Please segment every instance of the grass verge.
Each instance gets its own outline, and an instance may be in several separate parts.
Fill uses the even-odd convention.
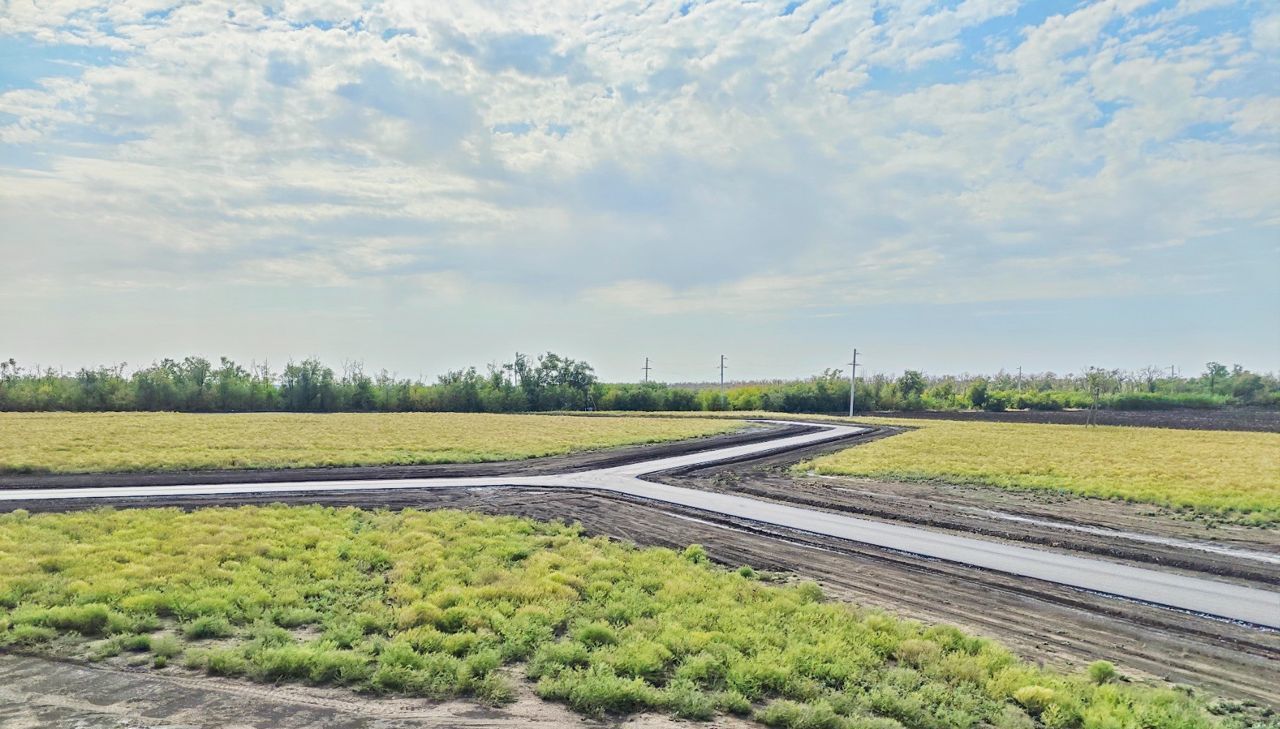
[[[1269,525],[1280,523],[1280,433],[1178,430],[1153,428],[910,420],[859,418],[859,422],[910,426],[914,430],[809,461],[796,467],[821,474],[907,480],[929,480],[1015,489],[1063,491],[1087,496],[1154,504],[1239,523]]]
[[[704,436],[741,428],[741,424],[709,419],[597,418],[457,413],[329,414],[264,413],[236,414],[116,413],[0,413],[0,472],[99,472],[397,465],[493,461],[557,455],[578,451]]]
[[[365,511],[348,508],[270,506],[195,510],[156,509],[0,516],[0,644],[102,657],[127,653],[160,666],[171,660],[210,674],[347,686],[371,692],[503,703],[514,695],[503,666],[518,665],[541,695],[589,716],[655,711],[700,721],[722,713],[748,714],[774,727],[957,729],[1208,729],[1240,722],[1212,714],[1203,701],[1187,692],[1127,682],[1105,665],[1071,676],[1025,663],[997,644],[945,626],[932,627],[824,600],[818,585],[779,586],[762,583],[752,571],[715,568],[696,544],[679,553],[585,538],[572,526],[448,511]]]

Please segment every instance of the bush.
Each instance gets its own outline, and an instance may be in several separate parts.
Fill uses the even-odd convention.
[[[677,680],[670,683],[662,692],[662,702],[664,707],[680,718],[701,721],[709,720],[715,715],[717,707],[716,702],[691,681],[685,680]]]
[[[806,581],[799,584],[795,589],[797,595],[802,603],[817,603],[822,601],[825,597],[822,589],[816,582]]]
[[[913,639],[909,639],[902,642],[895,650],[895,656],[901,661],[915,668],[923,668],[937,661],[941,655],[942,651],[940,646],[932,641]]]
[[[661,697],[655,689],[641,679],[619,677],[607,668],[595,666],[587,669],[567,671],[554,678],[543,679],[537,686],[538,694],[544,698],[566,700],[573,709],[582,713],[598,717],[607,714],[624,714],[661,706]]]
[[[168,659],[176,656],[183,650],[180,643],[174,636],[157,636],[151,638],[149,642],[149,649],[155,657]]]
[[[705,564],[710,561],[707,553],[704,547],[699,544],[690,544],[682,551],[681,557],[687,561],[696,564]]]
[[[516,698],[515,688],[507,678],[499,673],[494,672],[486,675],[475,684],[473,690],[474,695],[485,704],[492,706],[500,706],[514,702]]]
[[[1099,660],[1090,664],[1087,669],[1087,674],[1093,683],[1100,685],[1116,680],[1118,678],[1118,674],[1113,664],[1104,660]]]
[[[113,614],[105,604],[90,604],[48,608],[36,622],[60,630],[72,630],[86,636],[95,636],[104,634],[112,620]]]
[[[611,645],[617,643],[617,638],[612,628],[603,622],[594,622],[582,626],[574,632],[574,638],[584,644],[591,647],[606,645]]]
[[[1014,700],[1022,706],[1033,716],[1039,716],[1054,700],[1056,695],[1053,689],[1037,685],[1028,685],[1017,689],[1013,695]]]
[[[316,651],[311,658],[309,677],[314,683],[349,685],[360,683],[370,676],[370,661],[366,656],[347,650],[328,649]]]
[[[183,629],[185,637],[192,640],[197,640],[215,638],[225,638],[230,636],[234,633],[234,629],[226,618],[220,616],[206,615],[197,618],[185,625]]]
[[[0,645],[29,646],[50,641],[57,636],[57,631],[48,627],[26,624],[20,624],[14,626],[0,636]]]
[[[821,702],[810,705],[787,700],[778,700],[772,702],[756,714],[756,719],[768,726],[784,729],[839,729],[844,726],[844,721],[833,709],[829,703]]]

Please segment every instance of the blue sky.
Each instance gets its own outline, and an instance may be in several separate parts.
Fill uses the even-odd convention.
[[[1079,370],[1087,366],[1200,368],[1207,359],[1280,369],[1280,14],[1272,3],[1213,0],[1022,2],[1017,0],[619,3],[530,1],[513,3],[283,2],[261,5],[144,0],[106,3],[6,4],[0,18],[0,356],[65,368],[193,353],[275,363],[311,355],[417,376],[548,348],[592,361],[606,379],[635,379],[646,355],[662,380],[712,379],[721,352],[735,378],[803,376],[842,363],[857,345],[871,371]]]

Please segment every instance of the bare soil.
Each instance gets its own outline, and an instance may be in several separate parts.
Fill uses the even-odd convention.
[[[539,700],[528,682],[514,681],[520,690],[516,702],[498,709],[463,701],[433,702],[423,699],[379,697],[358,694],[342,689],[288,685],[273,686],[200,675],[175,668],[145,671],[13,655],[0,655],[0,727],[7,729],[47,729],[54,726],[89,729],[407,729],[411,727],[465,727],[471,729],[556,729],[564,727],[618,727],[622,729],[669,729],[688,725],[662,716],[644,715],[625,720],[594,721],[578,715],[561,705]],[[755,725],[731,718],[721,718],[704,726],[732,729]]]
[[[1184,408],[1165,410],[1136,411],[1100,410],[1096,412],[1094,422],[1101,425],[1136,426],[1181,429],[1259,431],[1280,432],[1280,409],[1252,407],[1231,407],[1227,408],[1201,409]],[[940,412],[936,411],[908,412],[899,411],[867,413],[873,415],[900,418],[961,420],[1020,423],[1085,424],[1089,413],[1084,410],[1061,411],[1015,411],[993,412],[980,411]]]

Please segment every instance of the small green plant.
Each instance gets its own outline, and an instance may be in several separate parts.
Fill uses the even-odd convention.
[[[228,620],[224,617],[211,615],[203,615],[186,624],[183,629],[185,637],[191,640],[197,640],[229,637],[234,633],[234,629]]]
[[[1090,664],[1087,669],[1087,675],[1092,682],[1099,685],[1105,684],[1114,681],[1118,679],[1118,672],[1113,664],[1104,660],[1099,660]]]
[[[1054,690],[1045,686],[1029,685],[1016,690],[1013,695],[1014,700],[1026,709],[1032,716],[1038,716],[1054,701],[1056,694]]]

